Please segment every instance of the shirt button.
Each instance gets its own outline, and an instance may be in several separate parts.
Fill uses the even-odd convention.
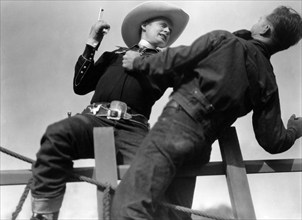
[[[85,69],[86,69],[86,66],[82,67]]]
[[[79,72],[82,73],[83,73],[83,71]]]

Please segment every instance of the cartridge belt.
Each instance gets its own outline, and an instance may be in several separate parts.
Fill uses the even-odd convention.
[[[134,122],[143,124],[147,126],[148,126],[148,120],[144,115],[140,114],[135,114],[131,108],[126,105],[126,103],[118,101],[114,101],[112,102],[106,102],[94,103],[89,105],[83,110],[82,114],[89,114],[101,117],[105,117],[112,120],[122,120],[120,119],[128,120]],[[119,108],[120,104],[123,108]]]

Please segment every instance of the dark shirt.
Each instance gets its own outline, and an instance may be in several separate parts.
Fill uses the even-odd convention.
[[[171,96],[193,117],[198,119],[198,115],[214,112],[220,122],[216,130],[221,130],[235,122],[237,118],[245,115],[253,110],[253,126],[258,143],[267,151],[271,153],[280,153],[289,149],[295,141],[295,129],[285,129],[281,117],[278,89],[272,66],[270,62],[270,56],[268,51],[264,44],[259,41],[253,40],[246,40],[236,36],[226,31],[213,31],[199,38],[189,46],[182,46],[174,48],[169,48],[165,51],[154,56],[144,59],[146,60],[135,59],[134,64],[134,70],[138,71],[146,72],[150,75],[161,75],[165,74],[178,75],[184,78]]]
[[[93,59],[95,52],[94,48],[88,45],[87,44],[84,53],[79,57],[75,67],[75,72],[73,84],[74,91],[76,94],[83,95],[88,93],[94,91],[91,103],[102,102],[110,102],[116,100],[125,102],[131,109],[135,113],[143,114],[147,118],[149,118],[153,104],[160,98],[167,88],[169,86],[171,86],[171,81],[169,76],[159,79],[156,77],[145,76],[131,73],[126,71],[122,66],[122,58],[126,51],[131,50],[138,51],[140,47],[136,46],[129,48],[120,48],[111,52],[104,52],[98,60],[94,63]],[[143,49],[141,53],[144,57],[157,53],[157,50],[149,49]]]

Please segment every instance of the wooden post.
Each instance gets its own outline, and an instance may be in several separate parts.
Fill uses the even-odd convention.
[[[95,176],[96,180],[100,182],[109,184],[113,187],[117,187],[117,169],[116,156],[114,139],[113,128],[111,127],[103,127],[101,128],[94,128],[93,132],[94,138],[94,142],[95,164]],[[97,199],[98,213],[99,219],[103,219],[103,193],[101,190],[97,190]]]
[[[232,128],[227,129],[219,139],[219,143],[222,157],[223,161],[225,164],[227,182],[231,201],[234,217],[237,219],[244,219],[255,220],[256,217],[253,204],[249,186],[245,167],[239,145],[238,139],[235,128],[231,127]]]

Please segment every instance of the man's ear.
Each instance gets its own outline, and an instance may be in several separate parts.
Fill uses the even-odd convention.
[[[268,37],[271,36],[272,32],[272,28],[271,25],[267,24],[266,24],[264,25],[263,25],[261,30],[260,35],[264,37]]]
[[[143,23],[142,25],[141,23],[141,30],[144,31],[146,30],[146,27],[147,23]]]

